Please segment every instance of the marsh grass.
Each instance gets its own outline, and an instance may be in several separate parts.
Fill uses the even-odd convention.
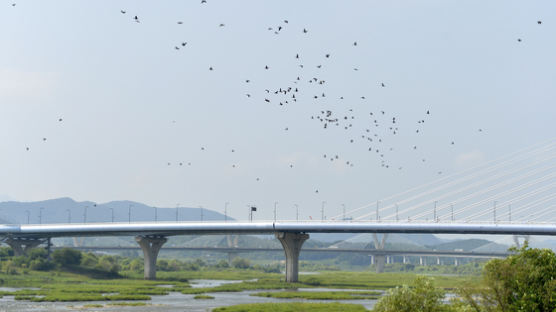
[[[209,295],[197,295],[193,297],[193,298],[197,300],[201,300],[214,299],[214,297]]]
[[[244,304],[217,308],[211,311],[216,312],[364,312],[368,311],[363,306],[354,304],[328,303],[259,303],[255,304]]]
[[[373,299],[377,299],[381,296],[381,292],[367,291],[358,291],[354,292],[346,291],[327,291],[323,292],[301,291],[282,291],[278,292],[263,292],[252,294],[252,296],[266,297],[282,299],[297,299],[320,300],[342,300]]]

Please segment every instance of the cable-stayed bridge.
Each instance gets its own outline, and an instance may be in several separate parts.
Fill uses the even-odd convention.
[[[388,233],[480,234],[499,235],[556,235],[556,139],[549,142],[519,151],[462,172],[443,177],[437,180],[342,213],[327,220],[313,221],[297,221],[279,220],[248,222],[156,222],[20,225],[0,225],[0,236],[19,254],[53,237],[133,235],[143,250],[145,258],[145,278],[154,279],[156,272],[156,258],[167,236],[197,234],[205,235],[216,234],[274,234],[282,244],[286,255],[286,280],[292,282],[298,281],[298,258],[303,242],[309,238],[308,233],[372,233],[376,249],[383,249]],[[384,233],[380,241],[377,233]]]

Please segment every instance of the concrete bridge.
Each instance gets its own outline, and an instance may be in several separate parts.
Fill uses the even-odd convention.
[[[145,265],[144,270],[145,279],[156,279],[156,259],[161,248],[166,242],[168,236],[183,235],[272,234],[281,242],[286,258],[286,282],[298,282],[298,271],[299,255],[302,245],[309,237],[309,233],[421,233],[444,234],[477,234],[500,235],[556,235],[556,224],[474,223],[407,222],[333,221],[298,222],[294,221],[265,221],[261,222],[157,222],[121,223],[65,224],[25,225],[0,225],[0,235],[5,243],[11,246],[16,254],[23,254],[28,250],[51,238],[59,237],[102,236],[135,236],[136,240],[143,252]]]

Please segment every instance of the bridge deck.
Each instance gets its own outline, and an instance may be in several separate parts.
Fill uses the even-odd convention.
[[[264,221],[260,222],[151,222],[117,223],[58,224],[28,225],[0,225],[0,236],[27,237],[103,236],[159,235],[164,236],[184,235],[237,234],[270,234],[278,232],[309,233],[420,233],[443,234],[486,234],[501,235],[505,234],[536,235],[556,235],[556,224],[474,223],[429,223],[419,222],[413,223],[391,222],[353,222],[333,221],[327,222]]]

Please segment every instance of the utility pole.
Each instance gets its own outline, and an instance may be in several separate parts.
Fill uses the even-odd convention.
[[[156,207],[154,207],[155,217],[155,222],[159,221],[158,220],[157,214],[158,208]]]
[[[132,222],[131,221],[131,209],[133,205],[130,204],[128,208],[128,223]]]
[[[178,202],[176,205],[175,220],[177,223],[178,221],[178,209],[180,204]]]
[[[229,202],[225,202],[224,213],[225,218],[225,222],[227,222],[227,208],[229,204]]]
[[[321,221],[324,221],[324,209],[326,202],[327,201],[323,201],[322,203],[321,210]]]
[[[296,208],[296,221],[300,220],[299,219],[299,213],[298,204],[294,204],[294,205]]]
[[[200,210],[200,218],[201,222],[203,222],[204,216],[204,211],[202,206],[199,206]]]
[[[395,205],[396,211],[396,220],[398,223],[399,219],[399,213],[398,215],[399,209],[397,202]]]
[[[88,206],[85,206],[84,209],[83,217],[84,221],[84,223],[87,223],[87,212]]]
[[[110,208],[111,212],[111,221],[113,224],[114,220],[114,208]]]
[[[274,202],[274,213],[273,211],[274,217],[274,222],[276,222],[277,214],[277,208],[278,202]]]
[[[379,207],[380,201],[377,201],[376,206],[376,220],[378,223],[379,219]]]
[[[27,215],[27,224],[31,223],[30,222],[30,211],[28,210],[25,211]]]

